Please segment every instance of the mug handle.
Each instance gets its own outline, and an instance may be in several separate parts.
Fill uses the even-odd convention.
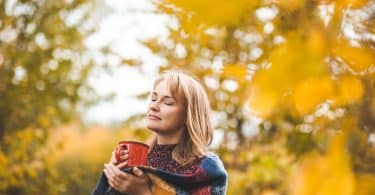
[[[128,149],[128,145],[126,144],[119,144],[116,148],[115,156],[117,161],[117,162],[121,162],[120,155],[121,150],[126,150]]]

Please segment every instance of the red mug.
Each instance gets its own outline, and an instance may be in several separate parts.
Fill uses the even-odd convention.
[[[120,141],[118,144],[117,149],[116,147],[115,155],[117,162],[121,162],[120,155],[120,151],[123,150],[128,150],[128,162],[127,167],[132,167],[142,165],[147,165],[147,159],[149,148],[149,146],[143,143],[134,141]]]

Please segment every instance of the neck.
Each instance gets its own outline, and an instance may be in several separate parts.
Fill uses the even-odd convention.
[[[173,134],[165,134],[157,133],[156,138],[157,144],[165,145],[168,144],[177,144],[179,143],[182,136],[183,130],[184,129],[182,129]]]
[[[163,145],[176,144],[180,141],[179,140],[169,139],[163,136],[157,136],[157,144]]]

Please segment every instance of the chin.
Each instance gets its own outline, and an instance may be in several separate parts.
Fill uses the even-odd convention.
[[[147,124],[146,127],[150,130],[156,133],[160,133],[163,132],[164,129],[158,126],[159,125]]]
[[[147,123],[146,127],[151,130],[154,131],[159,131],[160,128],[156,125]]]

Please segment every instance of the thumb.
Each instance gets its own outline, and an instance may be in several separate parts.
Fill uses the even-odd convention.
[[[136,167],[133,168],[133,173],[137,176],[142,176],[143,175],[143,171]]]

